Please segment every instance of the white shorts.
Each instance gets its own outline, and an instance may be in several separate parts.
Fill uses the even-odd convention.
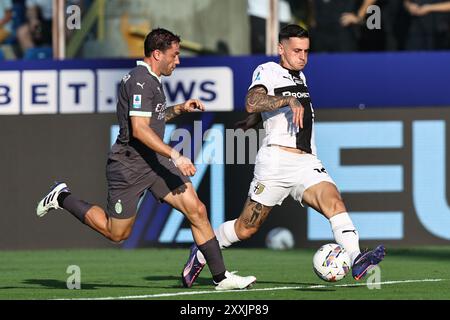
[[[298,154],[283,150],[276,146],[264,146],[259,149],[256,159],[253,180],[251,183],[248,195],[253,200],[267,206],[281,205],[284,199],[290,194],[293,198],[301,203],[304,191],[310,187],[321,182],[326,182],[335,183],[324,168],[321,161],[315,155],[307,154]]]

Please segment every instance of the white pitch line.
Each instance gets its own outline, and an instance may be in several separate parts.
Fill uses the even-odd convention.
[[[124,296],[114,297],[88,298],[60,299],[56,300],[122,300],[135,299],[158,298],[181,296],[197,295],[206,294],[214,294],[223,293],[236,292],[236,290],[226,290],[222,291],[210,290],[206,290],[202,291],[186,291],[180,292],[145,295]],[[250,289],[238,291],[240,293],[244,293],[262,291],[272,291],[287,290],[308,289],[327,288],[340,287],[346,287],[367,286],[367,283],[356,283],[354,284],[328,285],[297,286],[264,288]],[[432,282],[436,282],[445,281],[448,279],[419,279],[415,280],[402,280],[394,281],[374,282],[369,283],[370,286],[399,284],[411,283]]]

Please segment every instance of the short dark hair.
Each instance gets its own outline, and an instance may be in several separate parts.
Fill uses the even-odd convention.
[[[157,50],[164,51],[171,47],[173,42],[179,43],[181,41],[179,36],[165,29],[161,28],[156,28],[158,29],[154,29],[146,36],[144,44],[144,53],[146,57],[149,57],[153,51]]]
[[[283,40],[287,40],[291,37],[305,38],[309,38],[309,34],[307,30],[303,28],[298,25],[292,24],[290,24],[285,26],[280,30],[279,35],[279,43]]]

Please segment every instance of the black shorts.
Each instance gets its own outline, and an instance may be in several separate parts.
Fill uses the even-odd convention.
[[[185,187],[185,184],[190,182],[189,177],[184,176],[180,171],[169,159],[165,158],[159,161],[155,168],[151,169],[144,173],[138,171],[131,165],[124,161],[116,160],[109,158],[107,164],[106,173],[108,185],[107,213],[109,217],[120,219],[126,219],[136,215],[138,203],[146,190],[149,190],[157,200],[162,201],[165,196],[180,189]]]

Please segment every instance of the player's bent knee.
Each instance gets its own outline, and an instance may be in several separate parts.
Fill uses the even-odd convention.
[[[107,225],[107,233],[105,234],[107,238],[116,243],[120,243],[127,239],[131,234],[134,223],[135,217],[124,219],[120,219],[109,217]]]
[[[112,241],[117,244],[121,244],[124,241],[128,239],[130,233],[120,233],[118,234],[111,234],[110,239]]]
[[[110,233],[110,240],[114,242],[115,243],[119,244],[128,239],[131,233],[132,228],[123,228],[125,229],[117,230],[116,230]]]
[[[191,222],[195,224],[200,223],[203,221],[207,220],[207,212],[206,207],[203,203],[199,201],[192,209],[188,211],[189,219]]]
[[[207,215],[207,210],[205,205],[201,202],[199,202],[199,204],[197,206],[197,212],[200,217],[206,217]]]

